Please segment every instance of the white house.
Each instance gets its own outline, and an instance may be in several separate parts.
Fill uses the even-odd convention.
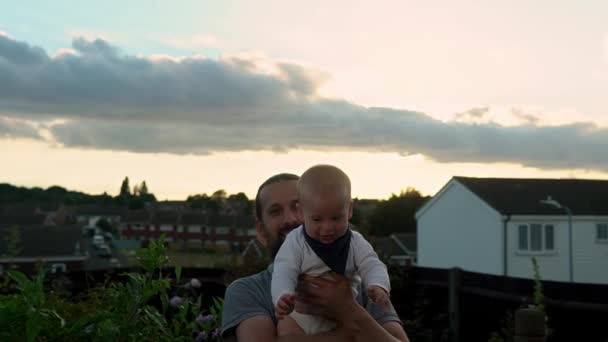
[[[527,278],[533,277],[532,256],[539,262],[541,276],[544,280],[567,281],[586,283],[608,283],[608,181],[568,179],[515,179],[454,177],[428,202],[417,211],[418,265],[425,267],[445,268],[458,267],[468,271]]]

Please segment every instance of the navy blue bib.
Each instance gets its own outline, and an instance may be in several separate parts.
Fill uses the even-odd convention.
[[[345,271],[349,250],[352,233],[350,227],[345,234],[332,243],[328,244],[325,244],[315,240],[306,233],[305,226],[302,230],[306,241],[311,248],[320,259],[333,271],[343,275]]]

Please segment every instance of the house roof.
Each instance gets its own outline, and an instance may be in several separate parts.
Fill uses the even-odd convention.
[[[179,215],[177,211],[160,211],[160,210],[155,212],[154,218],[153,222],[157,224],[178,224]]]
[[[125,212],[124,208],[115,206],[108,206],[96,205],[87,205],[79,206],[76,211],[76,216],[124,216]]]
[[[573,215],[608,215],[608,180],[558,179],[526,179],[504,178],[484,178],[454,177],[454,179],[463,185],[496,210],[502,214],[529,215],[563,215],[565,211],[539,202],[550,197],[571,210]]]
[[[8,212],[4,211],[6,212],[0,213],[0,225],[30,225],[34,224],[43,225],[46,220],[46,215],[42,214],[33,214],[13,213],[9,211]]]
[[[401,244],[408,250],[415,253],[417,250],[417,237],[416,233],[393,233],[390,238],[397,239],[400,244]]]
[[[391,236],[384,236],[382,237],[376,237],[372,242],[374,249],[378,255],[380,257],[384,259],[390,258],[392,256],[406,255],[407,254],[395,241]]]
[[[180,223],[184,225],[202,225],[206,223],[206,217],[203,213],[199,212],[193,212],[189,213],[186,213],[182,214]]]
[[[18,225],[21,251],[17,257],[47,257],[73,255],[76,256],[75,251],[77,242],[81,242],[81,248],[84,247],[82,243],[82,233],[81,228],[75,225],[53,226],[31,225]],[[0,257],[4,255],[7,251],[7,243],[6,239],[0,239]],[[10,225],[0,224],[0,236],[8,236]]]
[[[138,210],[131,210],[127,211],[122,221],[127,223],[132,222],[132,223],[149,222],[151,217],[150,213],[146,210],[145,209],[142,209]]]

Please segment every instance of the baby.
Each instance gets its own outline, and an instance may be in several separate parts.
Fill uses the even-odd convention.
[[[336,323],[322,317],[304,314],[293,311],[295,303],[295,288],[300,274],[323,276],[332,271],[344,275],[349,279],[351,287],[355,293],[362,280],[367,289],[368,295],[375,303],[385,307],[389,305],[390,282],[386,267],[379,259],[371,246],[360,233],[350,230],[348,220],[352,217],[353,206],[350,181],[347,175],[337,167],[326,165],[318,165],[307,170],[301,177],[298,183],[299,204],[299,213],[303,219],[304,224],[289,233],[274,260],[271,290],[276,316],[280,319],[276,330],[279,336],[298,334],[312,334],[335,329]],[[285,321],[294,319],[301,330],[290,328],[296,326]]]

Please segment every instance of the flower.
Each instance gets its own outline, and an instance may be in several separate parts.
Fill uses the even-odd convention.
[[[170,305],[175,308],[179,307],[182,304],[183,300],[182,298],[178,296],[175,296],[170,299]]]
[[[200,288],[201,286],[201,282],[196,278],[192,278],[190,282],[190,286],[193,288]]]
[[[213,315],[209,314],[208,315],[204,315],[200,314],[196,319],[197,322],[210,322],[215,321],[215,317]]]

